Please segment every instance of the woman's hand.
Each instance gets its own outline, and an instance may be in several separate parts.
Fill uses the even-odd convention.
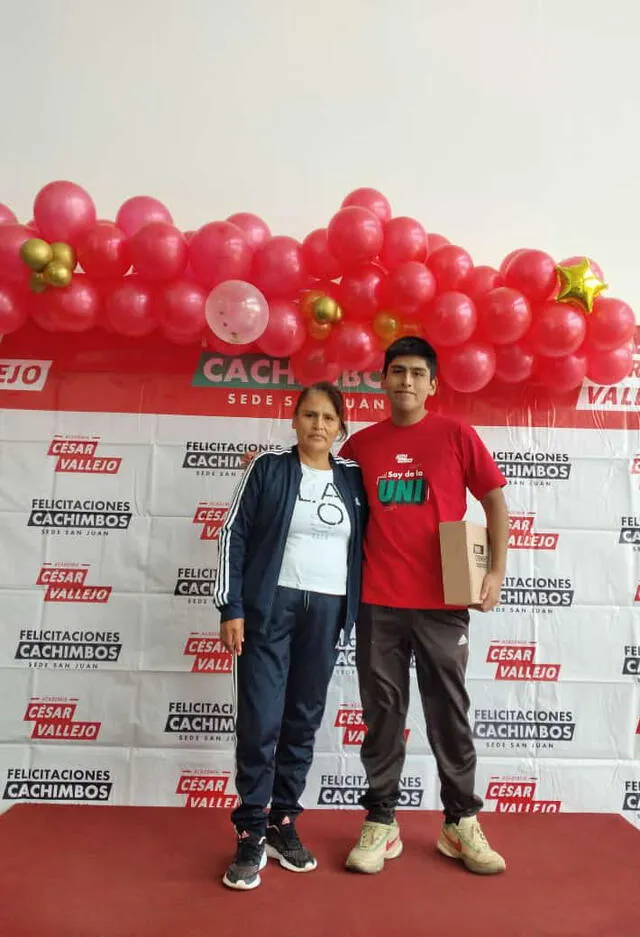
[[[251,463],[255,457],[255,453],[251,452],[246,452],[241,456],[240,461],[241,467],[244,469],[248,468]]]
[[[221,639],[226,649],[231,653],[240,656],[242,652],[242,647],[244,640],[244,618],[236,618],[221,623],[220,630]]]

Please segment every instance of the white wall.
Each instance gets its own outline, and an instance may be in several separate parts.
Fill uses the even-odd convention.
[[[345,193],[359,185],[373,185],[387,193],[397,213],[409,214],[466,247],[478,262],[495,263],[512,248],[540,246],[560,258],[586,252],[602,263],[612,291],[639,309],[640,129],[637,104],[640,87],[640,4],[635,0],[326,0],[74,0],[20,4],[6,1],[0,25],[0,198],[27,220],[37,188],[55,178],[71,178],[91,190],[102,217],[113,216],[123,198],[140,193],[154,194],[168,203],[177,223],[187,228],[245,209],[263,214],[275,232],[301,236],[327,221]]]

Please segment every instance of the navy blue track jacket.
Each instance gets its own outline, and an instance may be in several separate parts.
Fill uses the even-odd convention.
[[[296,445],[289,449],[267,451],[253,459],[236,491],[219,536],[219,553],[214,595],[214,601],[223,621],[244,617],[247,630],[266,632],[279,578],[287,536],[302,476],[298,450]],[[345,622],[343,626],[347,637],[356,618],[360,599],[362,543],[366,514],[366,497],[359,466],[352,460],[330,456],[334,482],[348,512],[351,524],[351,533],[348,551],[348,567]]]

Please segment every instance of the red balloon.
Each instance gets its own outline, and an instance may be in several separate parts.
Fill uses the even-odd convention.
[[[245,355],[258,353],[260,350],[256,342],[252,342],[243,344],[228,343],[218,337],[210,330],[205,333],[205,340],[208,347],[213,351],[224,355],[228,357],[239,357]]]
[[[182,233],[187,243],[189,243],[194,235],[197,233],[195,230],[188,230]]]
[[[186,269],[188,253],[187,243],[181,232],[174,226],[165,222],[152,222],[141,227],[131,239],[130,244],[131,256],[134,268],[142,276],[152,280],[172,280],[182,275]]]
[[[318,229],[311,232],[304,240],[302,244],[302,250],[307,269],[312,276],[319,278],[335,279],[343,273],[343,264],[330,252],[328,241],[328,234],[326,229]]]
[[[507,268],[513,259],[521,254],[529,252],[530,248],[521,248],[510,252],[503,260],[500,265],[499,270],[500,275],[504,278]]]
[[[413,218],[405,217],[397,217],[390,220],[384,227],[384,238],[380,258],[382,265],[389,270],[411,261],[424,261],[427,251],[427,235],[422,225]]]
[[[98,222],[78,243],[77,251],[79,263],[87,274],[97,279],[114,279],[124,276],[128,271],[131,265],[131,254],[128,240],[123,231],[111,222]]]
[[[340,260],[345,266],[353,266],[376,259],[383,245],[383,227],[378,217],[367,209],[354,205],[342,209],[335,214],[328,225],[328,243],[330,252]]]
[[[495,377],[505,383],[520,383],[529,379],[534,371],[535,357],[528,347],[520,343],[509,345],[503,345],[496,348],[496,364]]]
[[[61,332],[85,332],[97,326],[101,308],[101,297],[97,288],[85,274],[77,273],[68,286],[64,288],[47,290],[42,296],[43,306],[47,308],[53,330]]]
[[[354,206],[365,208],[377,216],[381,223],[384,224],[391,218],[391,207],[386,197],[376,190],[371,188],[364,187],[355,190],[345,197],[342,203],[342,208]]]
[[[31,233],[31,237],[41,237],[40,233],[33,219],[32,219],[24,225]]]
[[[460,289],[469,296],[476,302],[484,295],[488,292],[504,285],[502,278],[498,271],[491,267],[482,265],[472,268],[461,284]]]
[[[297,354],[291,356],[290,362],[297,382],[303,386],[309,386],[320,381],[334,382],[339,376],[342,370],[340,364],[330,358],[327,352],[326,342],[309,340]]]
[[[594,302],[593,311],[587,318],[587,346],[599,351],[609,351],[619,346],[633,337],[636,329],[635,313],[624,301],[611,297],[598,296]]]
[[[252,252],[243,232],[236,226],[228,222],[219,221],[207,224],[200,228],[188,243],[188,254],[190,266],[196,279],[204,286],[210,289],[227,280],[247,280],[251,269]]]
[[[365,370],[379,346],[373,333],[367,325],[359,322],[346,322],[334,327],[327,341],[327,357],[339,363],[342,369],[359,371]]]
[[[155,329],[158,323],[157,304],[154,300],[152,285],[135,275],[127,277],[112,289],[107,297],[105,305],[105,317],[108,327],[115,333],[131,337],[141,337],[151,334]]]
[[[573,266],[581,263],[586,259],[588,260],[592,270],[600,280],[604,281],[604,275],[601,267],[593,260],[582,255],[583,256],[573,256],[559,262],[561,266]]]
[[[264,221],[256,215],[251,213],[241,212],[232,215],[227,218],[227,222],[236,225],[243,233],[247,242],[252,250],[255,250],[263,245],[270,239],[271,235],[270,229]]]
[[[196,283],[189,280],[179,279],[172,283],[162,287],[157,294],[157,308],[160,329],[166,337],[177,343],[187,343],[201,339],[205,331],[206,326],[205,311],[205,304],[208,294],[206,290]]]
[[[29,316],[29,295],[26,289],[15,285],[0,284],[0,336],[16,331],[24,325]]]
[[[268,298],[293,298],[304,288],[308,277],[301,246],[294,238],[286,236],[274,236],[255,253],[251,273],[252,283]]]
[[[17,218],[10,208],[2,203],[0,203],[0,224],[9,223],[17,223]]]
[[[0,226],[0,279],[12,282],[27,282],[29,277],[29,270],[20,257],[20,249],[25,242],[35,235],[21,224],[5,223]]]
[[[449,245],[450,241],[445,237],[437,233],[427,233],[427,250],[429,255],[441,247]]]
[[[535,313],[527,338],[534,352],[551,358],[568,356],[579,349],[584,340],[587,326],[583,313],[569,304],[552,301],[546,301]]]
[[[378,344],[373,352],[371,357],[364,370],[371,372],[382,372],[384,365],[385,352]]]
[[[634,353],[629,344],[625,344],[608,351],[590,351],[587,355],[587,364],[586,375],[588,379],[598,384],[614,384],[622,380],[631,373],[634,361]],[[3,330],[0,324],[0,332]]]
[[[506,285],[523,293],[532,301],[541,301],[547,299],[557,286],[556,264],[551,256],[541,251],[535,250],[524,250],[517,253],[509,262],[503,274]]]
[[[157,199],[147,196],[136,196],[125,201],[118,211],[116,218],[116,224],[128,237],[132,237],[143,225],[155,222],[164,222],[173,225],[173,219],[168,209]]]
[[[391,272],[388,278],[385,291],[390,308],[404,315],[410,316],[416,313],[434,298],[437,288],[435,278],[430,270],[422,263],[411,261],[399,266]]]
[[[80,238],[96,224],[96,209],[93,201],[88,192],[79,185],[66,181],[54,181],[43,187],[36,196],[34,203],[34,219],[43,238],[51,242],[66,242],[75,246]]]
[[[428,258],[427,265],[435,276],[439,291],[459,290],[473,267],[472,257],[464,249],[455,245],[446,245],[435,250]]]
[[[424,329],[427,340],[437,346],[448,347],[456,346],[468,341],[475,330],[477,322],[477,314],[475,305],[469,297],[462,293],[450,291],[437,295],[427,312],[424,322]]]
[[[477,392],[486,386],[494,376],[496,367],[496,354],[492,346],[483,342],[471,341],[457,348],[449,350],[440,357],[440,369],[444,382],[457,391],[465,393]]]
[[[300,350],[306,341],[307,335],[303,316],[297,304],[284,300],[273,300],[269,305],[269,320],[266,328],[257,341],[259,348],[266,354],[275,358],[291,356]]]
[[[342,278],[340,286],[340,304],[351,318],[362,319],[371,319],[378,310],[384,294],[386,275],[383,269],[374,263],[367,263],[349,272]]]
[[[479,334],[483,337],[497,345],[509,345],[516,342],[525,335],[531,323],[532,315],[530,304],[523,294],[515,290],[505,287],[499,287],[489,291],[480,298],[478,305],[479,320],[478,327]]]
[[[587,359],[583,353],[576,353],[561,357],[546,357],[542,356],[537,359],[534,370],[534,374],[539,383],[548,388],[560,392],[570,391],[581,385],[586,375]]]

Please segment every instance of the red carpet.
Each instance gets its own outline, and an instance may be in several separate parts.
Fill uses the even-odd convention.
[[[620,817],[600,815],[484,815],[483,824],[490,839],[508,857],[508,873],[492,878],[475,876],[433,850],[440,817],[436,813],[401,813],[405,853],[376,876],[351,875],[341,865],[363,817],[360,812],[307,812],[299,828],[320,859],[317,872],[294,876],[271,861],[262,874],[263,886],[250,893],[229,892],[219,882],[234,843],[227,814],[204,810],[19,805],[0,818],[0,934],[4,937],[254,937],[491,937],[640,937],[640,833]]]

